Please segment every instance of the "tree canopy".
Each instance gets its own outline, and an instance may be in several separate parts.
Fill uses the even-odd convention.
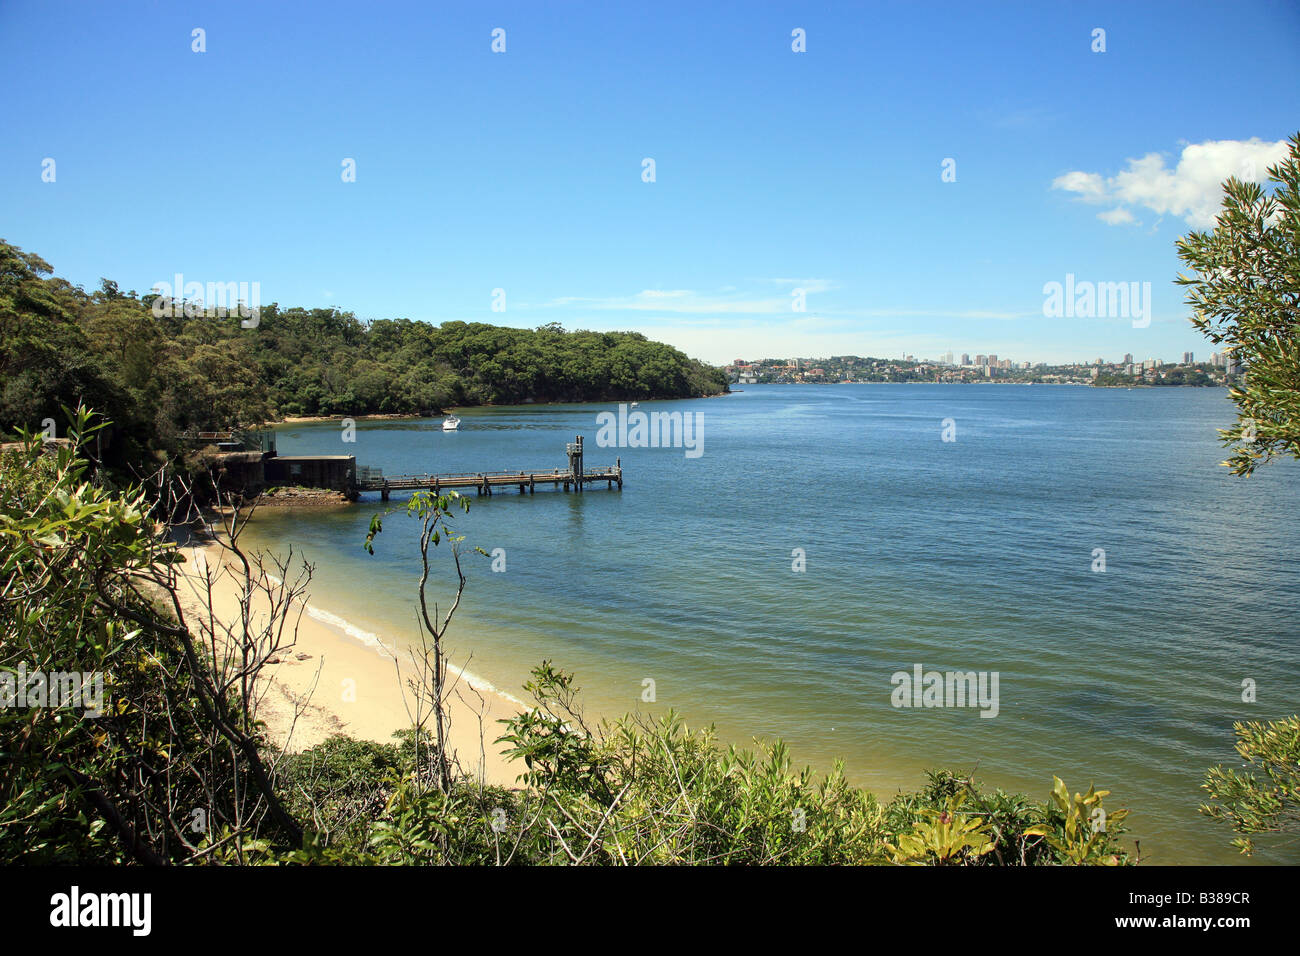
[[[1177,243],[1179,256],[1193,271],[1192,275],[1179,275],[1176,281],[1188,289],[1187,303],[1193,308],[1192,322],[1212,343],[1223,344],[1245,369],[1245,381],[1229,391],[1239,410],[1236,424],[1222,432],[1224,443],[1234,448],[1226,463],[1236,475],[1249,475],[1260,465],[1280,456],[1300,457],[1300,133],[1291,136],[1289,155],[1268,171],[1274,192],[1266,192],[1260,185],[1231,178],[1224,185],[1225,198],[1214,231],[1194,231]]]
[[[566,331],[556,322],[532,330],[450,320],[439,325],[402,318],[364,321],[347,311],[265,306],[255,327],[244,328],[237,316],[153,315],[154,294],[124,293],[108,278],[92,293],[53,276],[45,260],[0,240],[0,432],[40,428],[42,420],[62,420],[61,408],[86,403],[112,419],[119,453],[127,455],[153,443],[164,446],[181,431],[255,424],[288,415],[433,414],[458,405],[699,397],[727,390],[725,373],[635,332]]]

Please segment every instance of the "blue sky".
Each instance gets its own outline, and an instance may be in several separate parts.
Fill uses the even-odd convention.
[[[0,126],[0,236],[46,258],[60,275],[91,288],[104,275],[140,292],[181,272],[188,280],[260,282],[261,302],[346,308],[362,316],[640,330],[715,363],[739,357],[982,353],[1029,360],[1208,357],[1211,347],[1186,323],[1174,244],[1215,203],[1216,182],[1300,129],[1300,5],[1292,3],[949,4],[531,3],[511,4],[0,1],[0,74],[10,103]],[[1139,329],[1127,317],[1045,318],[1043,286],[1070,273],[1087,282],[1151,282],[1153,322]],[[505,29],[506,52],[491,52],[493,28]],[[806,31],[806,53],[791,51],[793,29]],[[205,30],[206,53],[192,52],[193,29]],[[356,160],[356,182],[341,181],[344,159]],[[1094,28],[1105,29],[1105,53],[1092,52]],[[492,312],[493,289],[505,289],[505,312]],[[55,182],[41,181],[44,159],[55,159]],[[655,160],[655,182],[643,182],[643,158]],[[956,182],[941,181],[946,158],[955,160]],[[805,289],[806,311],[793,310],[793,289]]]

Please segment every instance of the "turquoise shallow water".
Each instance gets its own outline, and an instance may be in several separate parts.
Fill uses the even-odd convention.
[[[436,421],[360,422],[352,445],[334,423],[280,427],[281,454],[349,454],[388,473],[563,467],[565,442],[582,432],[590,465],[623,459],[625,490],[479,497],[458,524],[468,544],[507,552],[504,574],[470,554],[470,584],[451,638],[459,664],[516,695],[531,666],[546,657],[577,674],[592,712],[677,709],[693,724],[714,722],[727,740],[782,735],[799,761],[823,769],[841,755],[852,778],[884,794],[920,783],[923,767],[975,767],[984,781],[1044,797],[1055,772],[1076,790],[1094,780],[1135,812],[1129,821],[1151,863],[1239,862],[1226,834],[1196,814],[1205,767],[1233,759],[1232,720],[1281,718],[1300,709],[1300,627],[1297,622],[1300,467],[1279,462],[1246,481],[1228,475],[1214,429],[1232,420],[1226,393],[1216,389],[1101,390],[1075,386],[753,386],[728,397],[640,406],[703,416],[703,455],[689,459],[681,448],[596,448],[599,406],[533,406],[464,410],[461,432],[443,434]],[[317,565],[311,602],[362,630],[405,640],[415,635],[416,522],[395,515],[386,521],[374,558],[360,548],[370,517],[382,507],[376,494],[338,513],[260,511],[248,541],[281,552],[291,544]],[[999,713],[987,720],[974,708],[894,708],[891,674],[928,669],[999,672]],[[1300,849],[1280,846],[1264,859],[1300,863]],[[1258,682],[1258,702],[1240,701],[1244,678]],[[641,701],[645,678],[655,680],[656,702]],[[942,421],[955,422],[956,442],[941,441]],[[806,554],[806,571],[791,571],[796,547]],[[1092,571],[1097,548],[1105,550],[1106,572]]]

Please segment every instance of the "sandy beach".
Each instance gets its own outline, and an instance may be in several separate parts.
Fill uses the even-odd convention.
[[[257,717],[266,722],[273,743],[297,752],[339,733],[379,742],[392,742],[392,733],[411,726],[415,695],[406,683],[417,672],[408,652],[398,651],[386,637],[383,648],[361,641],[311,607],[310,587],[303,603],[298,601],[279,651],[264,668]],[[498,694],[473,687],[460,677],[453,660],[447,678],[454,686],[449,697],[450,744],[462,769],[489,784],[512,786],[523,765],[507,762],[493,742],[505,729],[497,721],[520,712],[519,704]],[[238,621],[243,577],[224,564],[231,556],[218,542],[196,540],[180,549],[186,558],[179,593],[191,625],[206,613],[209,597],[203,569],[212,568],[211,606],[219,621]],[[269,602],[265,593],[255,594],[250,608],[255,623],[268,620]]]
[[[331,415],[300,416],[290,415],[273,422],[266,422],[260,427],[267,428],[272,428],[278,425],[310,424],[329,422],[340,422],[346,419],[357,421],[382,420],[396,420],[417,419],[442,416],[446,412],[432,412],[428,415],[412,413],[378,413],[345,415],[341,414]]]

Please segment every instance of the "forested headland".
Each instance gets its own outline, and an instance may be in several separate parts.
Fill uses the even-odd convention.
[[[154,315],[154,295],[124,292],[108,278],[90,293],[57,276],[46,261],[0,239],[0,433],[39,428],[44,419],[64,420],[60,408],[83,403],[103,413],[128,442],[139,446],[164,445],[187,429],[222,429],[299,415],[435,414],[454,406],[532,402],[577,402],[699,397],[727,391],[724,372],[635,332],[566,331],[556,322],[532,330],[453,320],[437,325],[402,318],[364,321],[347,311],[262,306],[255,327],[245,328],[237,316]]]

